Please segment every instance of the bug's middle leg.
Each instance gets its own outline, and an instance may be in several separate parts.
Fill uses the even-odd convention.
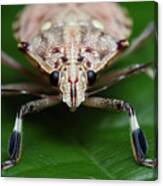
[[[4,96],[8,96],[25,95],[31,95],[39,97],[47,97],[49,95],[57,95],[60,93],[57,91],[58,90],[50,87],[32,83],[13,83],[11,84],[5,84],[1,86],[1,95]]]
[[[83,104],[86,106],[91,107],[105,109],[115,109],[113,110],[127,112],[129,116],[130,120],[131,141],[132,148],[134,157],[137,163],[149,167],[155,167],[157,164],[156,160],[146,159],[147,147],[147,142],[145,136],[138,123],[136,115],[134,110],[130,104],[121,100],[105,98],[95,97],[89,97],[91,98],[87,98]]]
[[[9,159],[6,161],[1,164],[2,169],[6,169],[11,167],[13,166],[19,161],[21,153],[22,134],[22,124],[24,116],[31,113],[38,112],[59,103],[61,99],[60,96],[48,96],[50,97],[43,98],[35,101],[31,101],[22,106],[21,107],[19,111],[17,113],[13,130],[9,139]]]
[[[146,40],[150,38],[150,37],[154,32],[156,40],[157,38],[157,34],[155,28],[155,26],[153,22],[150,23],[150,24],[146,26],[146,27],[139,36],[134,39],[131,44],[129,48],[123,53],[121,57],[124,57],[129,55],[142,45]]]

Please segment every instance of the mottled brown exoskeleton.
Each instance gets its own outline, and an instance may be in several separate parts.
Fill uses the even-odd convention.
[[[36,84],[11,84],[2,86],[2,95],[8,95],[31,94],[39,97],[39,99],[34,101],[29,102],[22,106],[17,113],[13,130],[9,142],[9,159],[2,164],[2,168],[6,169],[16,164],[20,158],[21,145],[22,139],[22,123],[24,116],[31,113],[40,111],[64,101],[73,112],[82,104],[88,107],[92,107],[104,109],[112,109],[128,113],[130,119],[131,141],[134,157],[137,163],[150,167],[156,167],[156,160],[146,159],[147,143],[144,135],[138,123],[134,109],[130,104],[124,101],[110,98],[92,97],[96,93],[103,90],[129,76],[143,71],[152,77],[152,71],[149,64],[137,65],[105,75],[102,75],[103,70],[109,67],[121,54],[126,55],[130,53],[152,34],[154,30],[154,25],[150,24],[137,39],[135,39],[128,49],[124,53],[124,50],[129,46],[128,39],[131,31],[132,23],[125,10],[116,3],[90,3],[86,4],[73,4],[51,5],[31,5],[25,7],[18,17],[13,26],[15,37],[18,42],[18,48],[27,56],[29,60],[36,68],[36,70],[40,72],[39,76],[26,69],[5,53],[2,51],[2,62],[28,76],[37,82]]]

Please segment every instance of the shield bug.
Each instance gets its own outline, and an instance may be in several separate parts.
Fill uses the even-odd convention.
[[[136,40],[129,46],[128,39],[130,35],[132,27],[132,22],[125,10],[116,3],[89,3],[85,4],[73,4],[51,5],[32,5],[26,6],[17,18],[13,25],[15,36],[18,43],[18,47],[28,58],[40,75],[36,75],[23,67],[10,57],[6,53],[2,52],[2,62],[8,65],[35,80],[37,84],[16,84],[2,86],[2,95],[7,95],[30,94],[38,96],[38,100],[28,102],[22,106],[17,112],[13,131],[9,140],[9,159],[2,163],[2,168],[6,169],[16,164],[20,158],[22,135],[22,125],[24,116],[31,113],[40,111],[53,106],[63,101],[73,112],[82,104],[88,107],[92,107],[104,109],[111,109],[128,113],[130,121],[131,137],[131,141],[134,157],[137,163],[150,167],[156,167],[156,160],[146,159],[147,145],[146,139],[138,123],[134,109],[130,104],[122,100],[98,97],[93,97],[93,95],[128,77],[139,72],[144,72],[152,76],[149,64],[134,65],[134,66],[108,74],[102,75],[103,70],[110,67],[116,60],[120,56],[129,54],[153,33],[154,29],[153,24],[150,24]]]

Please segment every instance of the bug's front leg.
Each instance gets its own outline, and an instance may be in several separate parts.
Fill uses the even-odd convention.
[[[156,40],[157,38],[157,34],[154,23],[152,22],[148,25],[147,26],[144,30],[143,30],[141,34],[133,40],[129,48],[123,53],[121,57],[124,57],[129,55],[142,45],[149,37],[150,39],[150,37],[154,32]]]
[[[33,78],[35,79],[36,77],[36,75],[32,72],[26,68],[21,65],[22,64],[18,62],[6,53],[3,51],[1,51],[1,58],[2,64],[4,64],[15,70],[16,70],[24,75],[28,77]]]
[[[34,73],[30,70],[21,65],[21,63],[17,61],[9,55],[3,51],[1,51],[1,60],[2,64],[6,65],[12,69],[15,70],[20,73],[24,76],[28,77],[29,78],[42,85],[42,84],[47,85],[47,82],[43,79],[39,75]]]
[[[22,135],[22,124],[24,116],[31,113],[38,112],[59,103],[61,99],[60,96],[50,96],[48,97],[34,101],[29,102],[22,106],[21,107],[19,111],[17,113],[13,130],[9,139],[9,160],[6,161],[2,163],[1,167],[2,169],[6,169],[11,167],[13,166],[19,161],[21,153]]]
[[[84,103],[83,103],[85,106],[97,108],[106,109],[113,109],[117,111],[120,111],[127,112],[129,116],[130,120],[131,139],[132,148],[134,157],[137,163],[149,167],[154,167],[157,165],[157,161],[156,160],[146,159],[147,147],[147,142],[145,136],[138,123],[136,115],[134,110],[129,103],[125,102],[121,100],[105,98],[93,97],[89,98],[88,97]]]

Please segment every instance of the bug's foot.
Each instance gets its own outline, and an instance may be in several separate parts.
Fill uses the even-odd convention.
[[[138,164],[148,167],[153,168],[157,166],[157,160],[146,159],[147,149],[147,142],[144,134],[142,130],[140,129],[141,128],[137,129],[133,131],[131,140],[132,144],[132,148],[134,156],[135,159]]]
[[[144,166],[148,167],[153,168],[157,167],[157,160],[155,159],[156,160],[146,159],[145,160],[141,160],[137,163],[139,163]]]
[[[10,168],[16,165],[16,161],[14,160],[6,160],[5,162],[1,163],[1,170],[5,170]]]
[[[9,159],[1,163],[1,169],[4,170],[5,170],[12,167],[16,165],[16,164],[19,160],[20,159],[20,155],[21,149],[20,151],[21,143],[21,137],[20,132],[14,130],[11,135],[9,139],[9,150],[8,148],[9,154]]]

